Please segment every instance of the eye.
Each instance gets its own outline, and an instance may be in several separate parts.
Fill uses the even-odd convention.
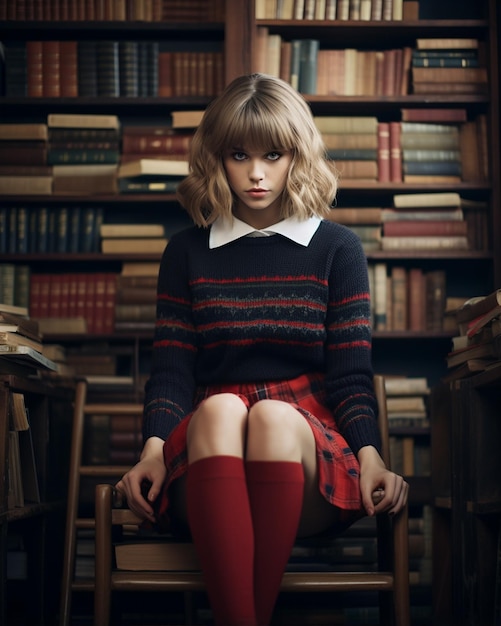
[[[232,158],[237,161],[242,161],[246,159],[247,157],[246,153],[245,153],[241,151],[234,151],[231,155]]]
[[[281,158],[282,154],[280,152],[274,151],[270,151],[272,152],[267,153],[266,157],[267,159],[272,161],[276,161]]]

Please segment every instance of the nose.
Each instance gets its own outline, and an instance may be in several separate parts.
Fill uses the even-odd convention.
[[[255,183],[264,180],[264,173],[261,161],[257,159],[250,160],[249,169],[249,177],[251,181]]]

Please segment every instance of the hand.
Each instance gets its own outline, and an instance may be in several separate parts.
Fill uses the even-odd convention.
[[[147,440],[142,452],[140,461],[119,480],[115,487],[127,500],[130,509],[141,518],[155,522],[154,510],[151,504],[159,495],[166,476],[166,469],[163,457],[163,440],[153,436]],[[150,485],[147,494],[143,495],[142,488],[145,483]]]
[[[360,468],[360,487],[363,505],[366,511],[367,515],[371,516],[385,511],[392,515],[398,513],[407,503],[409,486],[402,477],[387,469],[375,447],[367,446],[359,450],[358,457]]]

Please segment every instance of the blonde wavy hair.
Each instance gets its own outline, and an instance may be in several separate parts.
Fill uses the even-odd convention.
[[[236,147],[251,151],[291,151],[292,159],[281,203],[282,218],[295,216],[302,220],[312,216],[328,217],[337,189],[337,178],[334,170],[327,162],[322,137],[315,124],[309,107],[300,94],[284,81],[275,77],[262,74],[252,74],[236,78],[207,108],[191,143],[189,160],[190,174],[179,184],[177,193],[178,199],[196,225],[207,228],[217,217],[231,218],[234,198],[226,176],[223,160],[225,154]]]

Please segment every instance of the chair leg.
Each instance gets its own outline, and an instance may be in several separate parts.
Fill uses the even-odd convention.
[[[394,554],[394,599],[395,621],[396,626],[410,626],[410,609],[409,586],[409,571],[408,566],[409,562],[408,545],[408,505],[394,518],[394,527],[395,541],[394,545],[399,547],[398,552]]]
[[[112,563],[111,546],[111,523],[112,489],[112,485],[98,485],[96,488],[96,501],[95,506],[96,510],[95,529],[95,561],[96,565],[95,572],[94,609],[94,626],[109,626],[111,602],[111,567]]]
[[[76,388],[74,406],[74,411],[70,461],[70,470],[68,482],[68,494],[62,575],[59,626],[69,626],[71,613],[72,583],[74,576],[74,569],[77,531],[75,525],[78,514],[80,471],[84,422],[84,408],[86,397],[86,385],[85,381],[78,381]]]

